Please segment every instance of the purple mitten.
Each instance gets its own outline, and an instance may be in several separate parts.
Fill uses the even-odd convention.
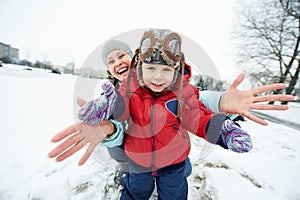
[[[114,110],[116,103],[117,96],[117,92],[115,90],[113,85],[109,82],[105,82],[102,86],[103,92],[100,97],[88,102],[82,107],[81,108],[78,113],[78,118],[83,122],[89,124],[96,124],[105,120],[108,120]]]
[[[232,150],[232,151],[240,153],[249,152],[252,148],[252,141],[250,136],[247,132],[243,130],[238,126],[231,120],[230,119],[226,119],[223,124],[222,131],[221,135],[224,143],[227,145],[228,149]]]

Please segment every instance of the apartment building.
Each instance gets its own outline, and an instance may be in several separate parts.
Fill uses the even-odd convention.
[[[0,42],[0,58],[8,58],[13,60],[16,59],[18,60],[19,58],[19,49],[11,46],[11,45]]]

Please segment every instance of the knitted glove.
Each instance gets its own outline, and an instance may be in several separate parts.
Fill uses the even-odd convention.
[[[228,148],[229,149],[235,152],[241,153],[248,152],[252,149],[252,141],[250,136],[247,132],[243,130],[231,120],[230,119],[226,119],[223,124],[222,130],[221,132],[221,136],[223,140],[224,144],[226,144]]]
[[[83,122],[89,124],[96,124],[105,120],[108,120],[114,110],[116,103],[117,96],[117,92],[115,90],[113,85],[109,82],[105,82],[102,86],[103,90],[103,94],[99,97],[93,100],[88,102],[82,107],[81,108],[78,113],[78,118]]]

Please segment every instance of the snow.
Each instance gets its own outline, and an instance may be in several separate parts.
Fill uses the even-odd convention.
[[[116,164],[108,155],[106,149],[99,146],[91,158],[80,168],[77,164],[85,150],[80,151],[67,160],[59,163],[47,157],[48,152],[57,145],[50,142],[52,136],[75,121],[73,116],[74,86],[76,82],[76,76],[52,74],[42,70],[26,70],[22,67],[13,65],[6,65],[0,69],[0,86],[1,96],[0,101],[1,119],[0,136],[0,157],[1,161],[0,170],[0,199],[36,199],[45,200],[70,199],[75,200],[92,199],[118,199],[119,191],[113,188],[113,176]],[[189,200],[202,199],[225,200],[252,199],[293,200],[300,199],[300,192],[297,186],[300,175],[300,131],[277,123],[269,122],[269,126],[265,127],[248,120],[240,125],[251,134],[254,144],[253,150],[245,154],[237,154],[209,144],[191,135],[193,144],[190,156],[193,166],[192,175],[188,177],[189,185]],[[289,111],[264,111],[273,116],[299,123],[298,114],[300,110],[300,103],[289,103]]]
[[[262,112],[265,114],[266,114],[279,118],[292,122],[298,124],[300,124],[300,118],[296,116],[299,116],[300,104],[300,103],[290,103],[289,106],[289,111],[287,112],[280,112],[272,110],[264,111]]]

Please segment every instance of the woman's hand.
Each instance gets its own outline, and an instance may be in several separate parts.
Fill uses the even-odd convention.
[[[55,143],[64,140],[61,144],[54,148],[48,155],[51,158],[55,158],[59,162],[60,162],[71,156],[82,148],[87,144],[89,144],[87,149],[85,153],[77,165],[81,165],[85,163],[97,145],[109,134],[114,133],[114,125],[109,121],[107,120],[94,125],[90,125],[83,123],[76,123],[66,128],[55,135],[51,140],[51,141]],[[87,102],[82,99],[78,98],[77,102],[81,107]]]
[[[246,74],[240,74],[235,80],[230,87],[226,90],[221,98],[220,102],[219,107],[220,112],[223,112],[242,115],[253,121],[258,123],[262,125],[268,125],[267,122],[254,115],[249,112],[250,109],[257,110],[287,110],[289,106],[283,105],[279,105],[259,104],[263,102],[276,101],[290,101],[295,100],[295,97],[291,95],[278,94],[274,95],[264,95],[256,96],[262,93],[273,90],[281,89],[287,87],[287,85],[282,83],[266,85],[254,88],[250,90],[238,90],[237,88],[244,79]]]

